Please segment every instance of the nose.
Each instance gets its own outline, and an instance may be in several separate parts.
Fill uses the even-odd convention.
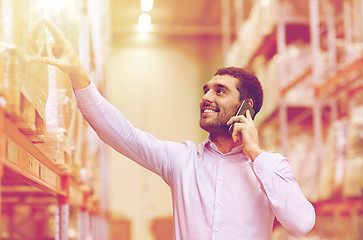
[[[213,95],[210,90],[206,92],[205,93],[202,98],[202,102],[209,102],[209,103],[213,102]]]

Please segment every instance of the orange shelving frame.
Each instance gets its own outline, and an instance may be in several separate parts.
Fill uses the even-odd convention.
[[[24,192],[18,193],[25,195],[36,194],[53,198],[55,203],[57,203],[56,222],[59,226],[55,233],[57,239],[67,239],[68,231],[69,212],[69,207],[73,206],[86,211],[90,211],[89,204],[87,201],[89,193],[79,184],[74,181],[69,173],[61,169],[52,161],[45,156],[17,127],[6,115],[3,109],[0,106],[0,182],[1,184],[6,172],[10,176],[18,176],[20,183],[31,187],[23,187]],[[0,191],[3,189],[0,186]]]
[[[3,109],[0,109],[0,136],[1,140],[0,142],[2,171],[8,169],[20,174],[29,180],[29,184],[48,192],[53,195],[66,196],[66,190],[62,186],[62,182],[64,178],[64,174],[57,168],[55,164],[51,161],[37,148],[34,145],[16,126],[12,121],[5,116]]]

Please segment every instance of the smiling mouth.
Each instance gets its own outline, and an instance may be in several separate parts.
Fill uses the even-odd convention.
[[[204,107],[203,109],[202,107],[201,114],[211,114],[219,112],[219,110],[214,108],[206,107]]]
[[[217,111],[210,109],[204,109],[202,113],[214,113]]]
[[[211,104],[205,103],[201,108],[201,114],[215,113],[219,112],[219,109],[215,106],[214,106]]]

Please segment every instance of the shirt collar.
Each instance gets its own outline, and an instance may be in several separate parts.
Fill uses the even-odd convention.
[[[208,136],[205,142],[201,144],[201,150],[205,150],[203,149],[209,148],[209,149],[220,153],[220,152],[217,148],[215,144],[211,141],[210,136]],[[234,148],[228,153],[226,154],[230,154],[243,153],[242,148],[242,146],[240,145]]]

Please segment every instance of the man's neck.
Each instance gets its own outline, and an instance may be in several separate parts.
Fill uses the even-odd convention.
[[[219,151],[224,154],[231,152],[233,148],[237,147],[238,146],[242,144],[239,142],[235,143],[233,140],[231,135],[227,132],[226,134],[210,134],[210,139],[216,146]]]

